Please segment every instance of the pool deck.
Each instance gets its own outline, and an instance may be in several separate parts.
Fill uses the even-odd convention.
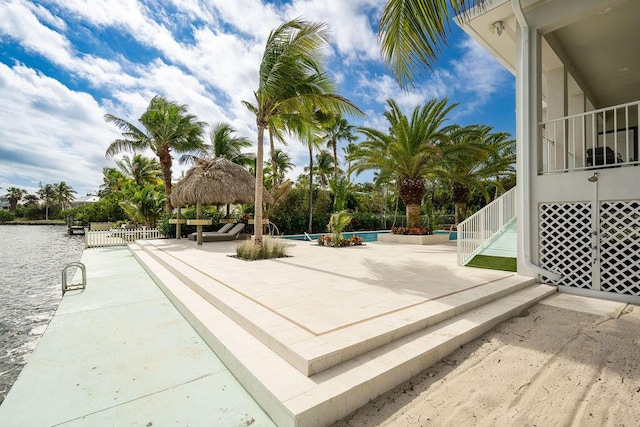
[[[0,407],[0,426],[88,426],[127,425],[154,426],[173,425],[206,426],[275,425],[168,300],[135,259],[127,247],[85,250],[81,260],[87,267],[88,284],[84,291],[69,291],[63,298],[56,313],[13,387]]]
[[[286,241],[288,258],[249,262],[230,257],[239,241],[207,243],[200,246],[186,239],[138,241],[127,248],[85,250],[82,260],[87,265],[88,289],[67,293],[51,323],[0,409],[0,426],[47,425],[248,425],[292,427],[327,426],[435,363],[459,347],[557,290],[512,273],[456,266],[456,243],[430,246],[371,243],[361,247],[329,248],[308,242]]]
[[[532,279],[505,272],[456,266],[456,243],[429,246],[371,243],[361,247],[337,248],[320,247],[313,242],[286,241],[289,258],[249,262],[229,257],[238,242],[221,242],[199,246],[180,240],[138,241],[131,249],[170,299],[251,394],[279,426],[305,427],[327,425],[345,416],[375,397],[417,374],[466,342],[478,336],[539,300],[556,292],[556,288],[538,284]]]

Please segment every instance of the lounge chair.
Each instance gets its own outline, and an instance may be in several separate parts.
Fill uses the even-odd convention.
[[[221,233],[225,233],[231,229],[235,224],[236,223],[225,223],[219,230],[211,232],[203,232],[203,237],[210,235],[215,235]],[[188,239],[193,241],[197,240],[197,232],[193,232],[188,235]]]
[[[245,225],[244,223],[237,223],[228,231],[224,233],[208,233],[207,235],[203,235],[203,241],[206,242],[229,241],[237,239],[238,236],[243,229],[244,229]]]

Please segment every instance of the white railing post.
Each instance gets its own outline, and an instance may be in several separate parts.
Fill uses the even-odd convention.
[[[85,231],[85,248],[113,247],[114,246],[125,246],[130,242],[137,240],[153,239],[164,238],[164,236],[158,229],[143,227],[145,228],[135,230],[117,229],[106,231],[91,231],[87,229]]]

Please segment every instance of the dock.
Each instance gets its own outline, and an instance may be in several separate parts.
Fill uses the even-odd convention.
[[[84,235],[85,233],[85,228],[82,226],[68,226],[68,234],[71,235]]]
[[[47,426],[60,425],[89,426],[103,425],[259,426],[274,427],[272,421],[242,387],[225,366],[170,302],[134,258],[127,247],[94,249],[83,252],[82,261],[87,267],[87,286],[85,290],[68,291],[63,298],[56,313],[13,387],[0,407],[0,426]]]

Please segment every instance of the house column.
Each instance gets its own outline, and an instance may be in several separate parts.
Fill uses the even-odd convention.
[[[516,189],[518,225],[518,273],[527,276],[543,275],[556,280],[560,278],[559,274],[545,270],[538,266],[538,232],[539,224],[537,210],[537,201],[531,198],[532,186],[536,184],[535,179],[542,162],[542,147],[539,123],[542,116],[542,103],[540,86],[541,78],[541,37],[536,28],[529,27],[521,7],[519,0],[512,0],[513,9],[518,22],[516,36],[516,97],[517,185]]]

